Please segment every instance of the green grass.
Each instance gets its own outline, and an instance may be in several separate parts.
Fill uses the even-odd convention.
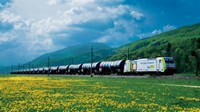
[[[200,111],[200,79],[171,79],[149,78],[122,78],[100,77],[77,77],[69,76],[71,77],[55,76],[9,76],[7,77],[0,77],[0,111],[17,111],[15,110],[24,111],[90,111],[132,111],[181,111],[179,110],[188,111]]]
[[[16,75],[3,74],[0,74],[0,77],[12,77]]]

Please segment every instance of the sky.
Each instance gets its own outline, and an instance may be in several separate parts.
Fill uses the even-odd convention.
[[[118,47],[136,40],[145,38],[184,26],[194,24],[200,22],[200,6],[199,8],[200,0],[0,0],[0,66],[7,66],[15,64],[27,62],[43,54],[61,49],[70,46],[83,43],[95,42],[104,43],[112,47]]]

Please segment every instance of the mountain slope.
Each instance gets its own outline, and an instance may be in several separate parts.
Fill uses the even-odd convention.
[[[184,27],[171,31],[167,32],[151,37],[141,40],[131,43],[125,45],[117,49],[119,51],[127,51],[128,47],[130,50],[130,59],[147,58],[155,57],[160,56],[173,56],[175,60],[175,62],[177,66],[178,72],[192,72],[195,68],[195,58],[191,56],[191,52],[196,49],[197,49],[197,46],[198,42],[197,41],[200,37],[200,24],[197,24],[193,25]],[[122,52],[118,52],[110,58],[108,59],[111,60],[122,59],[126,59],[126,55]]]
[[[195,58],[190,53],[200,47],[200,43],[197,42],[198,41],[200,42],[200,24],[194,24],[196,25],[187,26],[171,31],[167,32],[134,42],[125,45],[115,49],[112,49],[108,46],[104,44],[94,43],[83,44],[69,47],[61,50],[43,55],[37,58],[30,63],[35,67],[39,67],[48,66],[47,64],[48,56],[50,59],[50,66],[63,65],[69,64],[84,63],[90,62],[90,49],[91,45],[93,46],[94,50],[94,58],[93,56],[94,61],[106,60],[110,60],[127,59],[127,53],[129,48],[129,59],[148,58],[152,58],[160,56],[170,56],[174,57],[178,72],[194,72],[196,65]],[[8,70],[10,69],[9,67]]]
[[[58,51],[53,52],[45,54],[33,60],[31,63],[32,64],[38,67],[43,66],[47,66],[48,58],[49,56],[50,62],[50,66],[63,65],[75,63],[81,63],[90,62],[90,54],[91,46],[93,46],[93,50],[95,54],[93,58],[94,58],[94,61],[100,61],[100,60],[108,58],[109,55],[105,55],[106,53],[110,53],[108,54],[112,53],[107,51],[111,49],[108,45],[100,43],[86,43],[88,44],[83,44],[72,46],[62,49]]]

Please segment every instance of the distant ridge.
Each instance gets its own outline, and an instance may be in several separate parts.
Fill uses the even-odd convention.
[[[94,61],[100,61],[100,60],[108,58],[111,54],[110,53],[112,53],[107,51],[110,49],[111,49],[108,45],[100,43],[87,43],[85,44],[81,44],[68,47],[57,51],[45,54],[35,59],[31,62],[32,64],[39,67],[43,66],[47,66],[47,61],[49,56],[50,60],[50,65],[53,66],[62,65],[80,63],[90,62],[90,50],[92,45],[93,47],[93,51],[96,52],[94,56]],[[109,53],[109,56],[108,54]]]

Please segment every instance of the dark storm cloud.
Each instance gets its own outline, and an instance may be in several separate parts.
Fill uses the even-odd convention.
[[[154,29],[160,27],[160,28],[167,24],[171,24],[179,27],[182,26],[189,24],[193,24],[199,22],[200,22],[200,15],[198,14],[200,10],[199,3],[200,5],[200,1],[198,0],[140,0],[136,2],[135,6],[139,9],[143,11],[147,16],[148,14],[149,19],[154,27]]]
[[[17,47],[18,45],[16,42],[16,40],[11,40],[13,41],[7,41],[1,44],[0,45],[0,51],[4,51],[10,49]]]
[[[114,25],[112,20],[103,21],[99,20],[93,20],[80,24],[75,24],[71,26],[74,27],[75,27],[83,29],[91,30],[95,31],[93,30],[99,31],[103,31],[108,28],[115,26]]]
[[[76,44],[91,42],[89,41],[94,40],[103,34],[102,33],[102,32],[96,29],[99,29],[97,28],[93,29],[93,27],[91,24],[89,29],[80,29],[80,26],[79,29],[74,28],[70,30],[66,30],[54,33],[51,34],[52,37],[53,35],[53,40],[55,44],[58,44],[64,46],[68,46]],[[75,26],[77,26],[76,24]]]

